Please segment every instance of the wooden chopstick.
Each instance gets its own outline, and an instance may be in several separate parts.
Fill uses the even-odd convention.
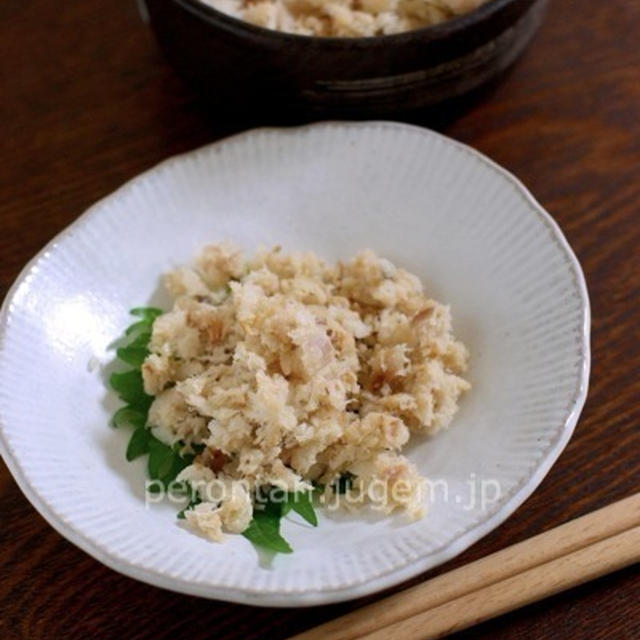
[[[398,593],[296,636],[290,640],[351,640],[364,637],[371,639],[379,637],[392,638],[438,638],[476,623],[636,562],[640,561],[640,493],[627,498],[419,585]],[[418,635],[411,635],[413,628]]]
[[[388,640],[395,637],[404,640],[434,640],[539,600],[640,561],[640,530],[639,526],[523,572],[411,617],[363,636],[362,640]]]

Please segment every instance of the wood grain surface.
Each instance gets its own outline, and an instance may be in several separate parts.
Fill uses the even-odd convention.
[[[503,81],[457,117],[439,120],[444,132],[481,150],[520,177],[561,225],[583,266],[591,294],[593,363],[590,394],[572,441],[538,490],[505,524],[453,561],[411,583],[478,558],[637,491],[640,472],[640,347],[640,47],[640,4],[635,0],[553,0],[544,26],[527,53]],[[2,150],[0,177],[0,293],[2,297],[26,261],[85,208],[139,172],[170,155],[187,150],[247,126],[220,120],[200,104],[164,61],[130,1],[54,2],[47,0],[2,0],[0,7],[0,119]],[[4,639],[151,638],[280,639],[376,599],[308,609],[257,609],[173,594],[126,578],[102,566],[55,533],[27,502],[4,467],[0,467],[0,637]],[[455,639],[640,639],[640,581],[637,568],[630,568],[456,635]]]

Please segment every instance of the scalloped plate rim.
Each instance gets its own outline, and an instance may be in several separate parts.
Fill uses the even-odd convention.
[[[438,132],[415,125],[397,122],[376,120],[356,122],[342,121],[324,121],[293,127],[262,127],[240,132],[189,151],[171,156],[132,178],[92,205],[47,243],[23,268],[5,296],[0,312],[0,358],[3,353],[11,315],[11,306],[15,293],[36,267],[61,240],[69,237],[76,228],[89,223],[94,216],[100,214],[103,203],[117,197],[165,166],[180,163],[183,158],[207,152],[211,147],[224,145],[237,139],[266,132],[283,132],[288,135],[314,128],[363,128],[373,126],[411,130],[426,137],[434,137],[454,146],[479,160],[513,185],[551,232],[556,242],[569,259],[581,298],[582,332],[582,366],[579,373],[578,392],[559,434],[524,485],[514,492],[513,496],[489,518],[483,520],[443,547],[424,556],[420,560],[398,569],[392,569],[370,580],[351,586],[294,592],[283,590],[253,590],[244,588],[195,583],[130,563],[112,555],[60,517],[31,485],[4,434],[5,424],[0,413],[0,454],[22,492],[42,517],[61,535],[102,564],[122,574],[153,586],[180,593],[242,604],[270,607],[311,606],[335,603],[362,597],[389,588],[435,567],[457,556],[501,524],[523,504],[543,480],[570,440],[587,397],[591,361],[590,344],[591,313],[588,291],[581,265],[558,224],[517,177],[476,149]]]

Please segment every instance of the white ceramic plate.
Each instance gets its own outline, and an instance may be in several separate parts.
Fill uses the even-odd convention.
[[[162,163],[94,206],[29,262],[4,302],[0,330],[0,452],[26,496],[50,524],[73,543],[115,570],[155,585],[191,594],[259,605],[290,606],[333,602],[361,596],[394,585],[455,556],[506,519],[535,489],[569,440],[586,396],[589,366],[589,303],[582,270],[556,224],[515,178],[475,151],[432,132],[403,124],[377,123],[330,123],[295,129],[252,131]],[[118,401],[104,389],[105,368],[88,366],[95,357],[104,365],[114,358],[109,346],[128,323],[130,307],[163,300],[154,296],[161,274],[176,264],[188,262],[204,243],[230,239],[252,251],[259,245],[282,244],[286,250],[311,249],[333,261],[368,246],[420,276],[433,297],[452,305],[455,332],[470,347],[472,391],[464,397],[460,412],[447,432],[411,444],[409,456],[440,488],[425,520],[409,524],[400,516],[388,519],[321,514],[317,530],[291,520],[282,529],[296,553],[267,558],[241,536],[230,536],[224,546],[208,542],[177,523],[173,504],[144,507],[145,460],[128,463],[123,459],[128,433],[112,430],[107,423]]]

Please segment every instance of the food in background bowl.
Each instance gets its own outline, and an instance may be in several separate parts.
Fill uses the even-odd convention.
[[[261,27],[218,10],[200,0],[145,0],[151,25],[160,44],[177,70],[203,94],[216,113],[263,124],[277,122],[290,124],[292,119],[328,117],[393,117],[431,107],[475,90],[504,71],[524,49],[541,23],[548,0],[491,0],[456,18],[410,31],[375,37],[320,37],[294,34]]]
[[[437,24],[475,9],[489,0],[202,0],[207,4],[225,13],[262,27],[294,34],[317,36],[360,37],[395,34]]]

